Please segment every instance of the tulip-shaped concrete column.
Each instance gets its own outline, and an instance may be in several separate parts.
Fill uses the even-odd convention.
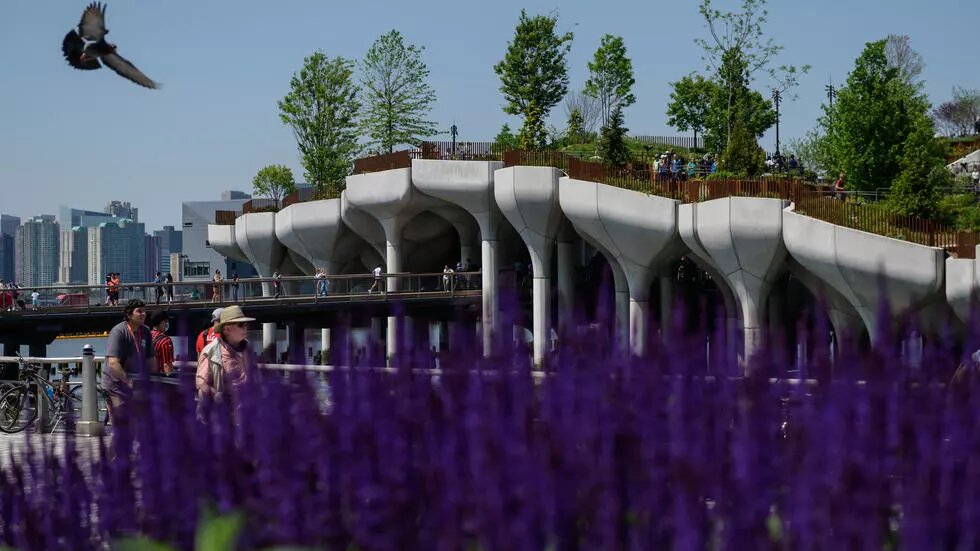
[[[545,359],[550,338],[550,302],[551,278],[550,260],[562,218],[558,200],[558,188],[561,171],[548,167],[530,167],[520,166],[496,170],[494,178],[494,195],[500,210],[522,238],[529,251],[533,270],[533,303],[534,363],[540,366]]]
[[[654,277],[682,252],[683,248],[678,236],[677,213],[677,201],[586,181],[562,177],[560,189],[560,205],[565,215],[572,223],[580,235],[585,236],[601,250],[607,251],[607,258],[619,266],[627,281],[629,290],[629,339],[633,353],[641,356],[646,353],[649,315],[649,293]]]
[[[411,169],[396,169],[381,172],[351,176],[347,178],[346,200],[353,206],[368,213],[376,219],[384,231],[386,268],[389,274],[401,272],[403,260],[403,231],[407,223],[422,211],[437,205],[436,201],[413,189]],[[387,339],[387,352],[389,359],[396,355],[399,337],[396,317],[390,316],[388,320]],[[399,291],[399,278],[389,275],[386,285],[386,292]]]
[[[274,271],[280,269],[284,262],[287,251],[275,236],[275,213],[266,212],[246,214],[236,219],[235,228],[236,242],[249,261],[256,269],[260,277],[266,278],[271,277]],[[263,351],[276,347],[276,323],[263,323]],[[272,296],[272,287],[270,283],[262,283],[263,296]]]
[[[743,197],[731,197],[699,203],[681,205],[678,210],[680,234],[692,253],[719,273],[735,294],[742,314],[743,344],[743,361],[751,357],[759,346],[765,321],[766,304],[772,283],[783,266],[786,252],[782,237],[782,216],[785,203],[779,199]]]
[[[498,262],[497,258],[499,233],[502,217],[494,198],[494,171],[503,167],[501,162],[413,160],[412,169],[413,184],[427,194],[462,208],[474,218],[480,231],[481,243],[482,308],[482,333],[484,356],[491,353],[495,336],[499,331],[499,305],[497,284]]]

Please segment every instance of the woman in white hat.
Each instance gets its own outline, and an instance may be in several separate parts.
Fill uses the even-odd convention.
[[[240,306],[234,305],[222,309],[218,322],[214,326],[216,338],[206,345],[199,355],[196,376],[196,386],[199,396],[223,397],[229,390],[234,393],[236,388],[245,382],[256,365],[255,358],[246,339],[249,322],[255,321],[254,318],[244,316]]]

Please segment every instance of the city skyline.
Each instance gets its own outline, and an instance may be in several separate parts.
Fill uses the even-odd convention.
[[[164,86],[161,90],[145,90],[104,71],[81,72],[69,68],[59,53],[60,38],[76,23],[84,2],[60,3],[57,9],[20,0],[7,7],[9,18],[18,22],[1,40],[10,47],[0,49],[8,79],[25,84],[0,89],[7,133],[0,133],[0,185],[5,190],[26,190],[1,210],[24,219],[56,211],[52,196],[62,203],[100,208],[115,197],[141,208],[140,218],[149,232],[180,221],[182,201],[206,200],[229,188],[249,192],[255,171],[268,164],[285,164],[303,179],[292,134],[279,120],[276,103],[286,93],[290,76],[300,68],[304,57],[321,48],[327,55],[360,59],[375,38],[392,29],[399,29],[409,42],[422,46],[438,98],[431,116],[443,131],[456,122],[460,140],[490,140],[505,122],[516,129],[521,121],[502,112],[503,101],[492,65],[501,59],[523,6],[532,14],[558,12],[559,29],[576,33],[569,60],[570,89],[581,89],[587,74],[587,64],[604,33],[622,35],[634,64],[637,103],[626,110],[626,125],[632,134],[683,134],[665,125],[670,83],[695,70],[705,73],[694,38],[708,36],[693,2],[676,5],[613,1],[600,11],[581,4],[505,1],[488,10],[478,6],[458,6],[445,10],[408,11],[394,2],[381,2],[375,9],[295,0],[274,11],[255,1],[243,1],[230,8],[178,0],[164,5],[109,3],[108,26],[122,53]],[[909,1],[850,3],[834,0],[815,4],[769,4],[770,20],[763,32],[785,48],[776,64],[811,64],[811,73],[800,80],[797,101],[784,100],[780,116],[783,144],[814,126],[827,82],[842,83],[864,44],[892,33],[911,35],[911,44],[925,58],[925,91],[934,105],[949,98],[953,84],[980,89],[980,76],[962,69],[972,65],[969,37],[975,34],[970,18],[948,16],[972,7],[965,1],[945,1],[936,10],[921,10]],[[180,42],[169,39],[174,30],[158,23],[181,11],[195,15],[181,20]],[[563,127],[564,113],[559,104],[549,122]],[[736,1],[718,2],[719,9],[737,9]],[[765,92],[769,83],[758,78],[754,87]],[[773,149],[773,131],[760,144]],[[265,28],[263,41],[254,38],[255,28]],[[82,138],[96,135],[97,146]]]

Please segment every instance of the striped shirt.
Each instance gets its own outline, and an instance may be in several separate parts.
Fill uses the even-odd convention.
[[[172,340],[169,336],[162,332],[153,329],[152,334],[152,339],[155,355],[157,359],[157,364],[160,372],[164,372],[164,366],[171,365],[174,363],[174,348]]]

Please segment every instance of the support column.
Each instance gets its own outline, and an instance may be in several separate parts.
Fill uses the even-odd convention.
[[[320,365],[328,365],[329,361],[329,356],[331,345],[331,330],[328,328],[321,328],[321,361]]]
[[[613,273],[615,294],[615,321],[614,332],[616,339],[617,351],[624,354],[629,350],[630,340],[630,302],[628,284],[624,273],[614,260],[610,265]]]
[[[548,277],[539,277],[536,273],[533,279],[533,363],[538,367],[542,366],[550,348],[550,306],[551,282]]]
[[[306,353],[305,355],[304,329],[303,326],[295,322],[290,322],[286,324],[287,354],[287,363],[298,364],[305,364]]]
[[[383,224],[386,235],[386,264],[388,273],[396,273],[401,271],[401,226],[396,224]],[[389,316],[387,320],[386,354],[387,362],[389,366],[398,349],[399,331],[396,316]],[[399,290],[399,278],[390,276],[387,279],[385,292],[389,293]]]
[[[559,338],[564,335],[574,317],[574,282],[573,278],[574,270],[574,256],[573,245],[571,241],[557,243],[557,263],[558,303],[558,328]]]
[[[483,240],[482,245],[482,261],[481,268],[482,290],[482,336],[484,357],[488,357],[492,352],[494,339],[499,330],[499,299],[497,281],[498,270],[497,259],[498,240]]]
[[[2,369],[0,369],[0,378],[11,380],[15,380],[19,378],[19,366],[15,363],[8,364]],[[15,356],[19,349],[19,345],[11,342],[3,342],[3,355],[7,357]]]
[[[272,357],[267,359],[268,362],[273,363],[278,362],[277,338],[277,324],[274,322],[262,323],[262,353],[270,352]]]
[[[647,320],[649,313],[649,300],[641,301],[630,299],[629,304],[629,323],[631,350],[634,355],[639,356],[644,356],[646,351],[647,329]]]

